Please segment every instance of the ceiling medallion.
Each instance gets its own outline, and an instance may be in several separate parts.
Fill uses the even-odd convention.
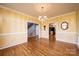
[[[39,16],[39,20],[45,21],[44,20],[48,17],[46,16]],[[43,12],[44,6],[41,6],[41,12]]]

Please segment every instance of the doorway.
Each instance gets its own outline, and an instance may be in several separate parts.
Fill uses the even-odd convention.
[[[55,41],[56,39],[56,27],[55,23],[50,23],[49,26],[49,39]]]
[[[27,26],[28,30],[28,41],[30,41],[35,40],[39,38],[39,25],[34,23],[28,22],[28,28]]]

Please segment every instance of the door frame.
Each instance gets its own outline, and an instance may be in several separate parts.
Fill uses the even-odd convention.
[[[27,41],[28,41],[28,22],[26,22],[26,26],[25,30],[26,30]],[[37,25],[38,25],[39,31],[38,29],[39,35],[38,33],[38,38],[40,38],[40,24],[35,23],[33,22],[29,22],[29,23],[33,23]]]
[[[56,25],[54,25],[55,27],[55,39],[56,37]],[[48,27],[50,27],[50,24],[53,24],[51,23],[49,23]],[[48,33],[49,35],[49,32]],[[50,38],[50,37],[49,36],[49,38]]]

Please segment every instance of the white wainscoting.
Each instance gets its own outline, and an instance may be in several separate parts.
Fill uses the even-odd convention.
[[[49,31],[47,30],[42,30],[41,32],[41,36],[39,37],[49,39]]]
[[[77,43],[79,49],[79,33],[77,33]]]
[[[27,33],[25,32],[20,32],[18,33],[8,33],[0,34],[0,40],[2,40],[6,43],[4,45],[0,46],[0,50],[3,49],[13,46],[23,43],[27,42]]]
[[[77,33],[75,32],[56,32],[56,40],[57,40],[70,43],[77,44]]]
[[[70,43],[77,44],[77,33],[75,32],[56,32],[56,40],[65,42]],[[49,33],[48,29],[44,31],[43,29],[41,32],[41,38],[44,38],[49,39]]]

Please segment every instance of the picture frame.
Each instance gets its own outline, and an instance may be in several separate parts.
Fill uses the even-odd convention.
[[[61,28],[62,30],[66,30],[70,27],[69,26],[68,22],[65,21],[61,23]]]

